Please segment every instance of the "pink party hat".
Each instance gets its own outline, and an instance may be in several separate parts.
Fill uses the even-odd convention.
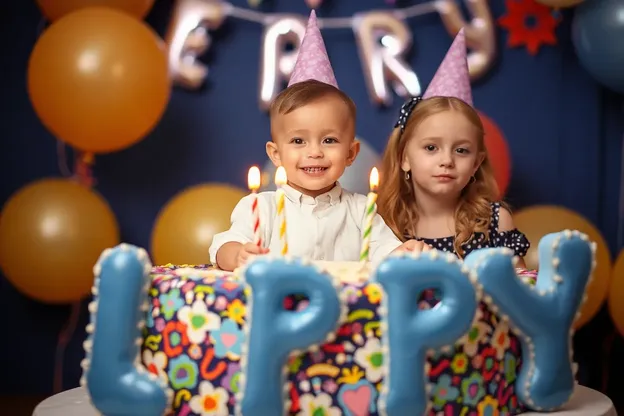
[[[312,79],[328,84],[338,88],[332,67],[319,29],[317,23],[316,13],[312,9],[308,22],[306,30],[288,86],[290,86],[296,83]]]
[[[437,96],[457,98],[472,106],[473,104],[469,73],[468,69],[465,34],[463,27],[457,35],[423,96],[423,99]]]

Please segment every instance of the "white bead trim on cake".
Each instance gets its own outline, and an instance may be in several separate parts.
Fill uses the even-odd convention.
[[[378,313],[380,321],[381,339],[383,359],[382,370],[384,381],[381,387],[378,403],[378,411],[381,416],[387,416],[387,405],[386,400],[389,393],[388,384],[390,373],[390,365],[391,356],[388,337],[388,325],[387,316],[389,296],[380,284],[379,286],[382,292],[381,305],[378,309]],[[439,258],[450,264],[458,264],[463,275],[467,277],[469,281],[475,290],[475,300],[478,304],[481,300],[483,288],[478,281],[476,273],[465,266],[461,259],[451,253],[444,253],[434,249],[434,250],[426,252],[392,252],[389,257],[396,258],[411,258],[417,260],[424,257],[434,261]],[[431,392],[434,386],[429,382],[428,371],[428,362],[426,359],[423,369],[424,384],[428,400],[427,401],[426,413],[431,409],[432,405],[430,398]],[[456,344],[440,346],[440,350],[452,350]],[[426,356],[435,351],[434,349],[430,349],[426,352]],[[473,316],[473,326],[478,316]]]
[[[144,249],[136,247],[123,243],[117,246],[120,251],[129,252],[134,250],[137,259],[143,266],[143,300],[137,306],[142,313],[138,314],[142,317],[136,324],[137,336],[135,339],[135,344],[137,351],[133,365],[135,370],[141,374],[146,374],[152,380],[158,382],[165,393],[167,400],[167,405],[163,414],[167,414],[171,408],[173,401],[174,392],[169,386],[167,381],[154,374],[147,371],[141,361],[141,347],[144,341],[142,331],[146,323],[145,315],[149,309],[148,294],[152,282],[151,275],[152,266],[148,254]],[[97,319],[100,290],[102,264],[114,251],[110,248],[103,251],[93,269],[94,277],[94,283],[91,290],[93,297],[93,301],[89,303],[88,308],[90,315],[90,323],[86,326],[87,338],[82,345],[85,351],[85,359],[82,360],[81,365],[83,369],[83,374],[80,380],[80,385],[88,390],[88,376],[91,369],[91,363],[93,352],[94,341],[97,335]]]
[[[246,288],[249,292],[246,300],[248,312],[242,328],[245,335],[243,343],[240,361],[241,373],[240,389],[235,396],[235,416],[242,416],[242,404],[246,389],[247,357],[247,353],[249,349],[250,333],[252,325],[253,293],[251,286],[247,282],[245,277],[247,269],[252,265],[254,260],[252,261],[234,271],[235,277],[245,284]],[[347,319],[348,312],[347,299],[347,295],[342,289],[342,283],[339,277],[332,274],[318,264],[306,258],[301,258],[290,256],[267,255],[261,257],[263,260],[271,262],[277,260],[288,263],[292,263],[296,262],[299,264],[313,267],[316,272],[327,277],[331,282],[337,293],[341,307],[340,317],[336,325],[336,331]],[[283,367],[282,374],[283,393],[284,397],[283,413],[288,416],[292,403],[289,396],[290,386],[287,381],[289,368],[286,362]],[[327,336],[324,342],[330,343],[336,340],[336,333],[330,331]],[[311,352],[317,351],[322,343],[309,346],[307,350]],[[300,355],[306,351],[294,350],[290,354],[288,358]]]
[[[549,412],[557,410],[557,408],[544,408],[535,405],[530,395],[530,382],[535,370],[535,354],[533,340],[527,335],[522,332],[508,316],[504,315],[500,319],[505,319],[509,324],[511,331],[520,338],[525,341],[529,349],[529,361],[522,364],[530,366],[527,372],[528,377],[524,385],[518,385],[517,388],[522,389],[527,398],[525,404],[537,411],[544,411]],[[588,236],[577,231],[566,230],[553,241],[551,248],[553,254],[552,261],[552,266],[555,273],[552,280],[554,284],[548,288],[540,290],[524,281],[520,280],[530,290],[535,292],[540,296],[544,296],[555,291],[557,285],[563,283],[563,277],[559,274],[560,260],[555,255],[560,243],[561,235],[568,240],[575,236],[580,238],[585,241],[589,241]],[[573,362],[573,344],[574,326],[570,327],[568,341],[568,351],[572,374],[575,376],[579,366]],[[593,277],[593,273],[596,263],[595,258],[596,244],[591,242],[592,258],[591,272],[585,287],[585,293]],[[499,308],[490,295],[484,295],[483,300],[493,312],[498,313]],[[514,268],[518,260],[513,251],[509,249],[499,249],[498,252],[510,257]],[[475,269],[479,269],[479,265],[483,263],[493,252],[480,254],[475,252],[479,256],[475,264]],[[587,298],[586,293],[582,299],[577,311],[575,321],[580,317],[580,310]],[[562,405],[562,406],[569,402],[573,394],[573,390]]]

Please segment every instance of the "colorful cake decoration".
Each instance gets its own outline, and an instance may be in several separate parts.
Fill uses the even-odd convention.
[[[241,367],[245,375],[241,391],[237,396],[237,403],[241,406],[238,414],[264,416],[282,415],[289,410],[292,404],[288,398],[289,389],[285,389],[288,374],[286,370],[289,356],[298,356],[308,351],[318,351],[321,344],[327,340],[332,341],[341,319],[342,303],[339,297],[339,282],[334,280],[331,276],[323,275],[317,267],[300,261],[276,258],[278,259],[259,259],[249,266],[243,273],[246,283],[250,286],[252,294],[248,300],[249,315],[244,326],[246,337],[246,356],[241,357]],[[283,308],[283,298],[296,293],[305,296],[308,300],[308,306],[301,311],[288,311]]]
[[[316,80],[333,86],[339,88],[326,50],[324,42],[317,23],[316,13],[312,9],[308,22],[306,30],[288,86],[307,80]]]
[[[148,308],[148,291],[151,286],[150,274],[152,266],[145,250],[124,243],[115,248],[104,251],[94,269],[95,279],[93,289],[94,299],[89,306],[91,316],[90,323],[87,327],[88,337],[84,344],[86,355],[83,365],[84,371],[81,383],[88,390],[92,403],[102,414],[118,416],[161,416],[173,405],[173,391],[166,381],[147,371],[141,360],[141,349],[144,340],[142,331],[145,325]]]
[[[513,251],[506,249],[489,248],[475,251],[467,256],[465,262],[466,266],[476,271],[484,291],[484,301],[497,311],[503,320],[507,320],[522,342],[523,366],[516,381],[518,388],[516,392],[521,402],[528,408],[539,411],[554,411],[567,403],[571,397],[575,386],[575,370],[573,361],[572,342],[574,320],[584,300],[585,293],[593,268],[595,253],[595,244],[590,244],[586,235],[567,230],[560,233],[550,234],[542,238],[538,247],[540,268],[535,286],[528,285],[515,276]]]
[[[467,60],[466,41],[463,27],[458,33],[423,96],[424,99],[437,96],[444,97],[454,97],[459,99],[472,106],[473,102]]]
[[[352,279],[352,271],[361,269],[359,262],[322,264],[280,255],[259,258],[233,273],[211,270],[205,266],[153,268],[149,278],[150,266],[146,251],[124,244],[104,253],[94,270],[96,276],[86,352],[84,380],[94,406],[104,414],[120,416],[204,415],[270,416],[285,414],[371,415],[458,414],[463,408],[467,414],[518,414],[527,409],[552,411],[566,403],[574,390],[574,370],[571,354],[572,325],[583,298],[595,255],[586,235],[568,231],[545,236],[539,246],[542,263],[535,288],[516,274],[514,256],[505,248],[475,250],[463,261],[448,253],[394,254],[383,262],[364,279]],[[421,309],[416,301],[420,292],[430,288],[441,289],[441,301],[435,308]],[[443,367],[431,368],[431,354],[447,356]]]
[[[471,281],[469,270],[462,270],[459,259],[450,252],[441,257],[436,250],[417,256],[404,253],[393,256],[380,265],[376,273],[376,279],[383,288],[381,320],[384,356],[385,378],[379,402],[380,413],[390,416],[424,415],[429,401],[426,387],[428,380],[426,371],[427,353],[429,349],[439,350],[446,346],[452,346],[471,328],[479,300],[478,292]],[[416,307],[416,301],[422,292],[431,288],[441,290],[442,296],[441,303],[442,307],[425,310]]]

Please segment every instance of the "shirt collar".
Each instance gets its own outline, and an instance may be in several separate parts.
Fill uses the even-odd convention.
[[[298,204],[315,205],[319,203],[326,202],[333,206],[334,205],[340,202],[343,190],[340,184],[336,181],[336,185],[329,191],[314,198],[306,195],[300,192],[288,185],[284,185],[282,188],[284,191],[286,197],[293,202]]]

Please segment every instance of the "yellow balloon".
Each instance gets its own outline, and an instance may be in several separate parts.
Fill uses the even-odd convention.
[[[225,185],[207,184],[189,188],[174,197],[160,212],[157,219],[152,233],[151,246],[152,256],[156,264],[204,264],[209,263],[209,256],[208,252],[214,234],[227,230],[230,226],[230,219],[232,211],[241,198],[247,195],[245,191]]]
[[[119,231],[115,216],[106,202],[101,196],[90,189],[70,180],[60,179],[44,179],[28,185],[16,192],[4,206],[0,223],[0,265],[6,277],[20,292],[42,302],[57,304],[77,301],[89,294],[93,283],[93,268],[103,250],[119,244]]]
[[[616,327],[623,336],[624,334],[624,303],[622,299],[624,296],[624,250],[622,250],[619,255],[612,270],[612,281],[609,293],[608,304],[610,315]]]
[[[566,229],[577,230],[588,235],[589,239],[597,244],[596,257],[596,266],[594,270],[592,280],[587,289],[587,298],[580,310],[580,317],[575,321],[574,328],[579,328],[592,319],[600,309],[607,295],[610,283],[611,265],[611,256],[607,245],[599,230],[586,219],[577,213],[563,207],[551,206],[535,206],[517,211],[514,215],[514,221],[518,229],[524,233],[532,244],[525,258],[526,266],[531,269],[538,269],[538,245],[542,237],[548,234],[562,231]]]
[[[583,0],[537,0],[537,2],[554,9],[561,9],[573,7],[583,2]]]

